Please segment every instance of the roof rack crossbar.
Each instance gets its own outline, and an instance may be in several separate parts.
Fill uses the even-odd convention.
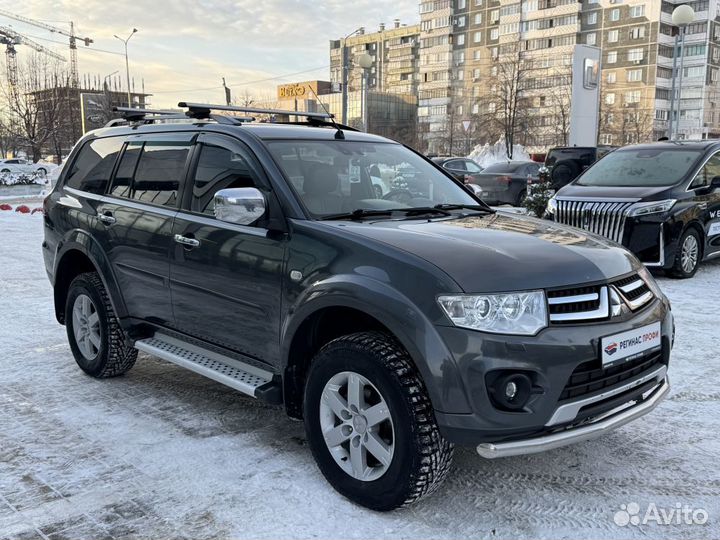
[[[188,116],[202,115],[207,116],[211,110],[241,112],[256,114],[283,115],[322,119],[329,119],[335,117],[331,114],[325,113],[272,109],[255,108],[251,107],[225,105],[205,104],[197,103],[181,102],[177,104],[179,107],[188,108]]]
[[[113,107],[111,111],[120,113],[122,118],[129,121],[135,121],[142,120],[149,115],[158,116],[179,115],[178,111],[155,110],[124,107]]]

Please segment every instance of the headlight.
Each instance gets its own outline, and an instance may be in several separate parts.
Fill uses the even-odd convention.
[[[546,209],[546,212],[551,215],[555,215],[554,214],[557,208],[557,201],[553,195],[548,201]]]
[[[669,200],[656,201],[645,203],[638,203],[632,206],[628,214],[630,217],[665,212],[669,211],[676,202],[676,199],[667,199]]]
[[[545,296],[543,291],[529,291],[498,294],[466,295],[455,295],[439,296],[438,302],[455,326],[494,333],[526,335],[533,335],[543,328],[547,326],[547,313]]]

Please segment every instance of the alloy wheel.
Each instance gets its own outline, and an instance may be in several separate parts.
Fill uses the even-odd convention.
[[[78,348],[85,359],[90,360],[94,360],[97,356],[99,352],[101,344],[101,333],[99,316],[97,309],[89,295],[81,294],[74,301],[72,313],[73,321],[73,329],[76,343]]]
[[[681,254],[681,265],[683,270],[687,273],[691,273],[697,264],[699,251],[698,241],[694,235],[690,234],[685,239],[682,245]]]
[[[389,408],[384,398],[375,386],[366,377],[351,371],[345,371],[336,374],[326,383],[322,393],[319,411],[321,428],[326,445],[336,463],[346,473],[357,480],[372,481],[381,477],[388,469],[392,462],[395,446],[395,434]]]

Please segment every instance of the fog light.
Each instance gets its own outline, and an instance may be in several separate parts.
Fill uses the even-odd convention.
[[[527,404],[532,392],[532,381],[528,375],[521,373],[508,373],[506,372],[495,379],[489,389],[493,401],[500,409],[515,411],[522,409]]]
[[[505,388],[505,395],[508,400],[511,400],[516,396],[517,392],[517,385],[516,383],[511,381],[512,382],[508,382]]]

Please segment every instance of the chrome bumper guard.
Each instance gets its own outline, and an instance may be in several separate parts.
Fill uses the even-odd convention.
[[[529,439],[495,443],[480,443],[476,449],[479,455],[489,459],[537,453],[588,440],[599,437],[632,421],[652,411],[667,395],[670,389],[669,379],[665,377],[663,381],[657,386],[640,402],[630,407],[622,406],[621,411],[616,409],[599,416],[584,424],[561,431]]]

